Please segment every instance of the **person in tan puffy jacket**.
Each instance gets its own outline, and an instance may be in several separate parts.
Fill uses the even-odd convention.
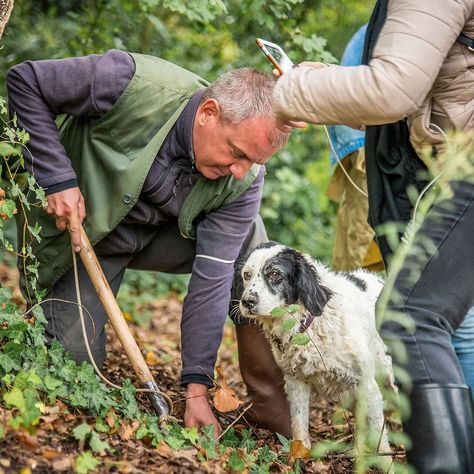
[[[377,235],[377,241],[388,269],[393,250],[389,240],[380,232],[379,225],[389,223],[408,224],[414,208],[407,191],[410,186],[421,192],[427,184],[425,163],[421,158],[427,150],[430,161],[442,151],[446,132],[454,130],[470,133],[474,127],[474,0],[378,0],[369,23],[364,50],[364,65],[353,67],[304,63],[279,78],[273,94],[273,107],[281,122],[304,121],[319,124],[343,124],[366,129],[366,156],[369,204],[369,220]],[[471,237],[474,232],[474,175],[452,181],[453,195],[433,205],[406,251],[401,271],[396,274],[393,288],[388,296],[387,314],[401,314],[397,321],[385,319],[381,330],[396,363],[410,375],[412,385],[399,383],[410,399],[413,413],[402,425],[414,444],[407,452],[408,461],[421,473],[474,473],[474,420],[472,399],[451,342],[451,335],[474,304],[473,278],[474,250]],[[400,339],[406,351],[405,359],[396,348]],[[414,320],[414,329],[400,321]]]

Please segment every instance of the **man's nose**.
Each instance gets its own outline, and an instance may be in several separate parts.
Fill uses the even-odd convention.
[[[241,300],[242,305],[246,308],[246,309],[251,310],[257,305],[258,301],[258,295],[254,293],[249,293],[248,295],[244,295]]]

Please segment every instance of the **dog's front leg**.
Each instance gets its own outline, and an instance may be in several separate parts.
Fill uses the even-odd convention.
[[[293,439],[297,440],[301,440],[308,449],[311,447],[311,440],[309,434],[309,416],[310,394],[310,386],[305,382],[290,376],[285,376],[285,387],[290,407],[292,434]]]

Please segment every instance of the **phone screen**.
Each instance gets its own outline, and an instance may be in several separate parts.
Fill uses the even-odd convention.
[[[276,44],[269,41],[257,38],[256,42],[262,50],[267,57],[281,73],[287,72],[292,68],[294,64],[289,58],[280,46]]]

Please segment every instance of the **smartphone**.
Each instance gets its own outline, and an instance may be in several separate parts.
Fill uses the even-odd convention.
[[[279,72],[282,74],[291,70],[294,64],[287,55],[281,47],[275,43],[259,38],[255,39],[257,44],[265,55]]]

